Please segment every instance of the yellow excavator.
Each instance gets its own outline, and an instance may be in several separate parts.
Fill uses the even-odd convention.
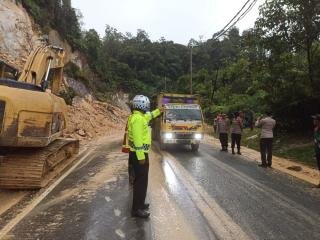
[[[58,96],[61,91],[63,77],[64,57],[65,54],[64,50],[58,47],[44,45],[39,47],[30,54],[22,71],[17,80],[0,78],[0,188],[15,189],[34,189],[44,187],[50,179],[59,173],[58,169],[62,169],[63,164],[73,155],[78,153],[79,145],[79,141],[74,139],[67,139],[61,138],[62,132],[66,126],[66,118],[67,106],[64,100]]]

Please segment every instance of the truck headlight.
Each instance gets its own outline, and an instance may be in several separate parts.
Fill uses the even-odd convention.
[[[194,136],[195,139],[198,140],[202,139],[202,134],[198,133],[197,132]]]
[[[165,133],[164,136],[165,139],[172,139],[173,137],[173,133]]]

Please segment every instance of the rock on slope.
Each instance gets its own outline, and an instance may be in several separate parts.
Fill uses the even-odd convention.
[[[39,28],[33,21],[21,4],[17,4],[15,0],[0,0],[0,59],[14,66],[20,70],[22,70],[24,64],[31,51],[36,49],[41,43],[41,38],[42,34]],[[68,42],[62,39],[57,31],[51,29],[47,37],[50,44],[64,48],[66,53],[65,58],[65,63],[71,61],[78,66],[82,68],[85,63],[83,58],[78,50],[73,52],[71,47]]]
[[[34,31],[32,22],[28,14],[25,9],[21,6],[17,5],[14,0],[1,0],[0,3],[0,54],[2,59],[11,64],[14,65],[20,69],[22,68],[25,61],[31,50],[35,49],[40,43],[38,34]]]

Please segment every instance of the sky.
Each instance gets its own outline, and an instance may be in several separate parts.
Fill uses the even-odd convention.
[[[124,33],[129,32],[135,35],[138,29],[142,29],[147,32],[151,40],[155,41],[163,37],[167,40],[171,40],[178,43],[187,45],[191,37],[198,41],[201,37],[204,40],[211,38],[214,33],[222,29],[242,7],[246,0],[72,0],[73,7],[80,10],[83,16],[82,22],[83,28],[87,30],[93,28],[103,37],[106,25],[116,28],[120,32]],[[258,17],[258,8],[266,0],[258,0],[255,6],[246,17],[236,25],[241,31],[253,27],[255,19]]]

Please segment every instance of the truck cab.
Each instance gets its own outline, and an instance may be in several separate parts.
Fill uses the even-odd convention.
[[[193,95],[179,94],[160,94],[158,97],[158,107],[164,107],[165,110],[163,115],[158,119],[153,129],[153,133],[158,140],[160,144],[161,149],[165,149],[168,145],[175,144],[186,145],[190,145],[193,151],[197,151],[200,143],[204,136],[204,121],[202,112],[201,108],[199,104],[199,98]]]

